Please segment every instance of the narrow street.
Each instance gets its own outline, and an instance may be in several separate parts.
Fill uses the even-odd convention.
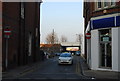
[[[120,42],[120,0],[92,0],[94,1],[88,0],[17,0],[1,0],[0,3],[0,48],[0,68],[1,72],[0,73],[0,77],[2,81],[9,81],[7,80],[13,81],[18,80],[16,81],[25,80],[23,81],[30,80],[55,80],[55,81],[59,80],[63,80],[67,81],[72,80],[79,81],[83,79],[88,80],[107,79],[110,81],[110,79],[116,81],[116,80],[120,81]],[[67,62],[69,64],[63,64]]]
[[[58,65],[58,56],[53,57],[55,58],[51,58],[49,59],[44,61],[44,63],[34,70],[32,70],[23,74],[21,74],[21,75],[16,78],[18,79],[89,79],[81,74],[80,60],[80,56],[74,56],[73,63],[72,65]]]

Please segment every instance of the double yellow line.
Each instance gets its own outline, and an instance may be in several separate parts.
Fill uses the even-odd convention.
[[[76,64],[76,74],[80,75],[80,63],[78,61]]]

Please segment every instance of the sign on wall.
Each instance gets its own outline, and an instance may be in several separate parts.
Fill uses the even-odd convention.
[[[5,38],[9,38],[11,34],[11,29],[5,28],[7,29],[4,29]]]
[[[102,41],[109,41],[109,36],[104,36],[106,37],[102,37]]]
[[[91,37],[91,33],[86,33],[86,39],[90,39]]]

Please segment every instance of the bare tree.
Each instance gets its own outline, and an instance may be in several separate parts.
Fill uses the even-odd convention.
[[[55,34],[54,29],[52,33],[51,31],[51,33],[47,35],[46,40],[47,43],[53,44],[58,42],[58,38],[56,32]]]
[[[67,42],[67,37],[63,35],[61,37],[61,42]]]

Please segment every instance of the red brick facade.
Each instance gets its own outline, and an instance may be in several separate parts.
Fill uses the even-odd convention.
[[[9,27],[11,30],[11,34],[9,39],[8,40],[8,65],[7,69],[12,69],[12,68],[27,64],[35,62],[39,60],[40,60],[39,47],[40,36],[39,32],[40,24],[40,3],[36,2],[26,2],[22,3],[18,2],[5,2],[1,4],[3,5],[2,8],[3,10],[1,11],[3,12],[2,15],[3,19],[2,17],[3,24],[2,22],[3,31],[6,27]],[[5,62],[6,56],[6,39],[3,33],[2,42],[2,60],[3,70],[4,72],[6,65],[5,67],[6,61]],[[21,18],[21,4],[23,4],[24,8],[24,18]],[[30,52],[30,56],[29,54]]]
[[[61,49],[61,45],[59,44],[40,44],[40,46],[41,50],[42,50],[49,53],[60,53],[61,52],[60,49]]]
[[[88,24],[88,20],[89,22],[91,18],[94,17],[106,15],[115,13],[119,13],[120,11],[120,1],[118,2],[116,2],[115,5],[116,6],[105,8],[98,10],[94,9],[96,8],[96,4],[95,6],[96,2],[84,2],[84,8],[83,11],[84,9],[83,14],[85,21],[84,19],[85,26],[84,24],[85,29],[84,32],[86,29]],[[87,41],[85,38],[85,58],[87,58]],[[105,14],[104,12],[105,10]]]
[[[87,26],[87,24],[91,17],[99,16],[104,15],[115,13],[116,13],[120,12],[120,2],[116,2],[116,5],[113,7],[106,8],[98,10],[95,10],[95,3],[97,2],[84,2],[84,13],[83,14],[85,15],[83,15],[85,19],[85,29]],[[103,13],[104,10],[108,11],[105,13]]]

